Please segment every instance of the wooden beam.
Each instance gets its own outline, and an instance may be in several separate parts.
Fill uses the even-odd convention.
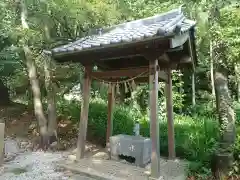
[[[168,84],[167,82],[165,86],[166,98],[167,113],[168,131],[168,145],[169,159],[175,159],[176,155],[175,150],[175,144],[174,129],[173,112],[173,105],[172,84],[171,69],[169,68],[167,72],[168,78]]]
[[[142,54],[144,58],[150,61],[157,59],[158,59],[162,56],[164,55],[162,54],[165,54],[163,49],[157,49],[159,50],[155,49],[155,51],[146,51],[142,53],[144,54]]]
[[[106,145],[108,152],[110,152],[109,147],[110,149],[109,141],[110,143],[110,137],[112,136],[113,126],[113,119],[114,105],[115,97],[114,99],[115,91],[114,93],[115,88],[116,87],[112,84],[109,85],[108,94],[108,117],[107,124],[106,141]]]
[[[138,67],[140,68],[135,68],[125,69],[109,71],[100,71],[92,72],[92,77],[96,77],[98,79],[114,82],[116,82],[122,80],[123,80],[124,77],[129,77],[131,78],[140,75],[142,72],[142,75],[138,77],[141,79],[143,77],[147,77],[146,75],[150,74],[149,73],[149,68],[147,67]],[[158,76],[161,80],[166,81],[167,81],[167,75],[165,71],[159,71],[158,74]]]
[[[167,73],[164,71],[159,70],[158,73],[158,78],[162,81],[163,81],[167,82],[168,78],[167,80]],[[144,76],[142,77],[136,78],[136,81],[144,81],[144,78],[146,83],[149,79],[148,77]]]
[[[156,59],[157,60],[150,61],[149,70],[150,68],[149,81],[149,85],[150,89],[149,93],[150,97],[150,135],[152,143],[151,162],[151,177],[156,179],[160,177],[160,154],[159,135],[159,129],[158,110],[158,60]]]
[[[193,71],[195,71],[195,63],[194,59],[193,50],[192,44],[190,38],[188,40],[188,46],[190,54],[190,56],[193,68]]]
[[[78,136],[77,149],[77,154],[76,159],[79,160],[83,158],[84,158],[85,146],[86,137],[87,131],[88,119],[89,101],[90,92],[91,80],[91,70],[93,70],[89,67],[85,67],[84,77],[83,86],[83,100],[81,108],[81,111]]]
[[[191,57],[185,55],[184,57],[183,55],[182,59],[181,57],[179,63],[182,64],[187,64],[192,63],[192,61]]]
[[[167,53],[165,53],[161,55],[158,59],[159,59],[158,63],[165,63],[169,64],[171,61]]]
[[[160,56],[151,56],[147,57],[150,59],[146,59],[146,57],[137,57],[130,59],[117,59],[113,61],[98,61],[97,64],[99,67],[103,67],[102,70],[115,70],[124,69],[128,68],[128,69],[132,68],[145,67],[149,65],[149,60],[152,60],[157,59],[153,57],[157,57],[159,65],[161,68],[161,70],[168,67],[169,67],[170,62],[172,64],[178,65],[177,64],[181,65],[185,65],[187,64],[192,65],[190,56],[186,53],[183,52],[185,51],[178,51],[174,52],[170,52],[163,54]],[[167,58],[164,57],[167,56]]]
[[[93,78],[96,77],[97,79],[101,79],[101,80],[110,82],[115,83],[120,81],[130,79],[128,78],[133,78],[134,76],[125,77],[111,76],[103,75],[105,76],[104,77],[100,75],[100,77],[96,75],[94,75]],[[145,75],[141,76],[138,77],[134,79],[134,81],[139,82],[144,82],[148,83],[149,82],[149,73],[148,71]],[[158,74],[158,76],[161,81],[165,81],[166,83],[167,79],[167,75],[165,71],[159,71]],[[101,73],[103,72],[99,73],[99,74],[103,74]],[[104,74],[104,72],[102,73]],[[137,75],[139,75],[138,73]],[[147,74],[148,76],[146,76]]]
[[[148,73],[149,69],[150,68],[144,67],[140,67],[138,68],[134,68],[118,70],[106,71],[100,71],[92,72],[92,76],[97,78],[99,79],[108,78],[106,79],[113,78],[130,77],[133,77],[141,74],[142,72],[144,76],[145,73]]]
[[[182,47],[184,46],[183,45],[173,48],[167,50],[167,52],[172,52],[181,51],[185,48]]]

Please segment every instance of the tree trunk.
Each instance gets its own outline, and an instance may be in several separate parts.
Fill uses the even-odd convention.
[[[238,64],[235,64],[234,69],[235,67],[235,76],[237,87],[237,101],[240,102],[240,64],[236,63]]]
[[[211,80],[212,94],[213,99],[213,103],[214,103],[215,93],[214,76],[214,58],[213,47],[213,43],[211,39],[210,44],[210,66]]]
[[[45,86],[47,91],[48,105],[47,109],[48,119],[48,134],[51,141],[50,143],[54,142],[52,141],[57,141],[57,120],[56,111],[55,96],[55,92],[54,87],[52,81],[52,73],[51,60],[49,57],[45,57],[44,59],[45,63],[44,63],[45,81]]]
[[[4,85],[3,81],[0,79],[0,92],[1,96],[0,105],[9,105],[10,103],[10,97],[8,88]]]
[[[33,100],[35,116],[36,116],[38,122],[40,134],[41,136],[41,141],[40,143],[42,148],[46,148],[47,144],[49,144],[47,122],[47,120],[44,114],[43,107],[41,100],[41,94],[37,72],[35,61],[32,56],[32,53],[26,42],[22,42],[24,43],[23,47],[24,57],[25,55],[26,67],[27,65],[29,79],[33,94]],[[21,19],[21,24],[23,29],[29,29],[29,27],[27,21],[27,9],[25,5],[25,1],[21,0],[20,4],[21,14],[20,13]]]
[[[216,103],[219,116],[219,122],[221,129],[220,147],[214,156],[213,160],[213,164],[214,174],[217,180],[226,177],[232,162],[232,145],[234,144],[235,138],[235,116],[233,107],[233,103],[229,92],[227,76],[224,71],[224,69],[218,69],[214,74],[215,89],[216,95]]]
[[[219,71],[214,74],[215,78],[216,95],[219,118],[220,126],[221,124],[222,136],[222,141],[228,143],[230,146],[233,142],[234,144],[235,130],[235,115],[233,107],[233,103],[231,98],[228,86],[228,83],[227,76],[222,72]],[[231,137],[227,138],[229,134],[230,136]]]
[[[47,120],[45,117],[41,100],[41,93],[37,76],[36,66],[34,61],[32,57],[31,58],[31,53],[30,49],[26,46],[24,46],[23,49],[24,49],[25,57],[26,62],[28,70],[28,74],[32,90],[33,94],[33,98],[34,110],[36,118],[37,118],[40,130],[40,133],[42,137],[41,142],[42,147],[46,145],[48,141]]]
[[[51,145],[53,141],[54,142],[57,141],[57,117],[56,112],[55,93],[55,88],[53,82],[53,68],[52,64],[51,59],[48,55],[45,55],[44,58],[44,63],[45,81],[45,85],[47,93],[48,105],[47,109],[48,119],[48,124],[49,142]],[[44,31],[46,44],[50,44],[48,43],[51,42],[51,38],[47,21],[45,19],[44,24]],[[44,7],[46,12],[49,12],[47,3],[44,3]]]

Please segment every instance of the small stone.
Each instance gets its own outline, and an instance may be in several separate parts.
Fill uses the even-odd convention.
[[[29,129],[33,130],[33,129],[37,128],[37,123],[32,123],[29,127]]]
[[[56,141],[52,143],[51,142],[50,147],[56,147],[57,145],[57,141]]]
[[[28,144],[26,147],[26,149],[31,150],[33,150],[33,144]]]
[[[59,143],[57,143],[57,150],[65,150],[66,149],[64,145],[65,144]]]
[[[93,158],[97,159],[108,160],[109,159],[109,155],[105,152],[99,152],[95,154],[94,153]]]
[[[72,153],[75,154],[77,153],[77,148],[73,150]]]
[[[120,162],[125,164],[129,163],[125,160],[121,160]]]
[[[53,152],[58,150],[58,142],[56,141],[50,144],[50,150],[53,151]]]
[[[2,165],[0,168],[0,173],[1,175],[4,171],[4,167]]]
[[[69,160],[74,161],[76,160],[76,156],[74,155],[69,155],[68,158]]]
[[[74,174],[70,171],[68,170],[63,173],[67,176],[72,176]]]
[[[6,155],[5,153],[4,162],[8,162],[14,160],[17,155],[18,154],[12,153],[7,153]]]
[[[20,143],[20,147],[23,148],[25,148],[29,143],[24,141]]]

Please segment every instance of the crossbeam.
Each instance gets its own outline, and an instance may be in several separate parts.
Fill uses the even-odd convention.
[[[96,77],[100,79],[105,78],[113,78],[130,77],[136,76],[138,75],[148,73],[149,69],[150,68],[143,67],[138,67],[140,68],[123,69],[119,70],[103,71],[98,71],[92,72],[92,76]]]
[[[130,77],[130,78],[138,76],[136,79],[141,78],[147,77],[146,79],[146,83],[148,81],[147,78],[148,78],[149,74],[149,67],[140,67],[136,68],[124,69],[119,70],[103,71],[98,71],[92,72],[92,77],[95,78],[103,80],[108,80],[113,82],[117,82],[118,81],[123,80],[124,77]],[[160,79],[167,81],[167,75],[165,71],[160,70],[158,74]]]

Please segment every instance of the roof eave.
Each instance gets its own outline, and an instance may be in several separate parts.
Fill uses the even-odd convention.
[[[110,48],[119,47],[123,47],[125,45],[129,45],[137,43],[143,43],[148,41],[157,40],[171,39],[175,34],[173,33],[171,34],[166,35],[168,36],[154,36],[149,38],[145,38],[141,40],[128,42],[124,42],[119,44],[111,44],[103,46],[87,49],[73,51],[63,52],[54,52],[53,50],[49,51],[53,58],[59,58],[70,55],[74,55],[86,52],[89,52],[98,50],[102,50]]]

